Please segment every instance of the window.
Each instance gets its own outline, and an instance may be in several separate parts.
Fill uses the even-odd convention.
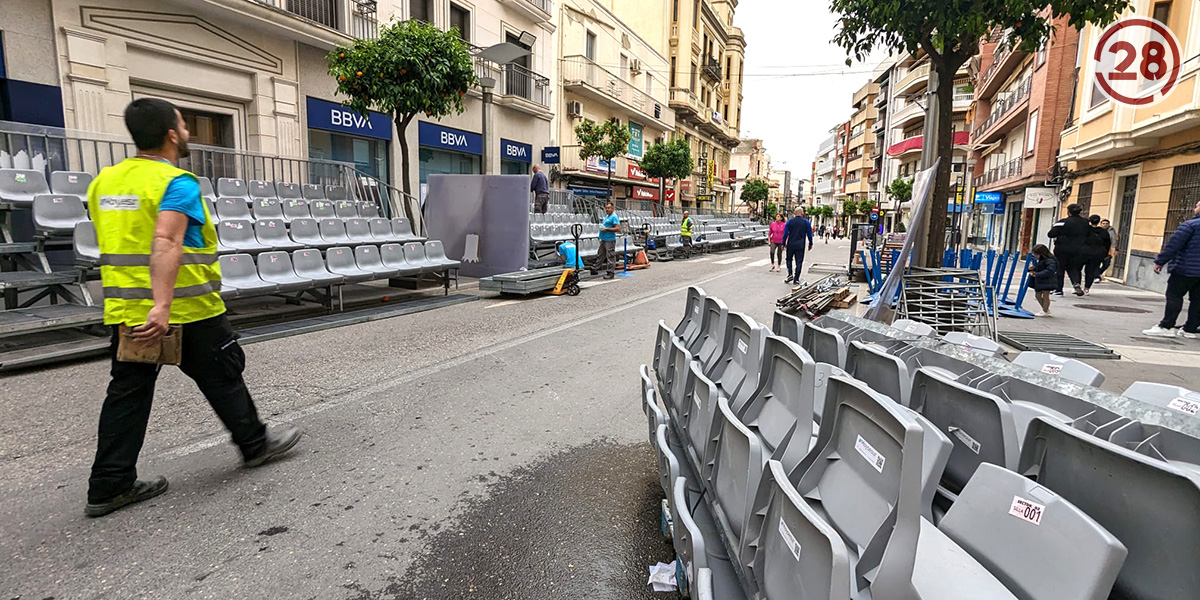
[[[678,22],[679,4],[679,0],[673,0],[672,7],[672,22]]]
[[[470,17],[470,11],[456,4],[450,3],[450,24],[451,28],[457,28],[461,39],[468,42],[471,40]]]
[[[732,64],[732,57],[727,57],[725,69],[726,69],[725,78],[726,82],[729,82],[731,80]]]
[[[694,61],[691,65],[690,80],[690,84],[689,89],[694,92],[696,89],[696,79],[697,65]]]
[[[693,27],[698,29],[699,22],[700,4],[699,0],[694,2],[693,19]]]
[[[653,94],[653,78],[648,72],[645,76],[645,94],[652,96]]]
[[[1089,108],[1095,108],[1103,104],[1109,100],[1104,94],[1099,85],[1093,81],[1093,84],[1091,96],[1089,104]]]
[[[1152,19],[1166,25],[1168,22],[1169,16],[1170,14],[1171,2],[1167,1],[1168,2],[1158,2],[1154,4],[1152,14]]]
[[[1037,53],[1037,65],[1040,66],[1045,63],[1047,54],[1047,44],[1050,42],[1043,42],[1043,44],[1039,46]]]
[[[409,0],[409,18],[412,19],[427,22],[432,22],[432,12],[430,4],[430,0]]]
[[[1032,153],[1035,148],[1037,130],[1038,120],[1038,112],[1036,111],[1030,113],[1026,138],[1026,151]]]
[[[1164,246],[1181,223],[1189,219],[1193,213],[1196,203],[1200,198],[1200,162],[1186,165],[1181,165],[1174,168],[1172,183],[1164,228],[1163,242]],[[1118,236],[1124,236],[1125,232],[1118,229]],[[1117,225],[1115,217],[1112,224]]]
[[[1086,183],[1079,184],[1077,196],[1074,203],[1080,205],[1083,214],[1091,215],[1091,204],[1093,188],[1093,182],[1084,182]]]
[[[592,61],[596,61],[596,35],[589,31],[586,33],[585,52],[585,57]]]
[[[676,88],[676,82],[677,58],[672,55],[670,65],[669,84],[671,88]]]
[[[629,80],[629,59],[627,55],[621,53],[619,61],[620,68],[619,75],[622,80]]]

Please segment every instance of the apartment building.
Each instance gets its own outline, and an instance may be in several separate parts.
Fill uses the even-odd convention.
[[[554,68],[553,38],[555,9],[552,0],[313,0],[225,0],[218,2],[127,0],[6,0],[0,7],[7,77],[27,83],[35,94],[21,104],[38,103],[43,123],[91,134],[126,139],[122,110],[131,99],[147,96],[165,97],[180,107],[191,130],[193,144],[291,158],[328,159],[352,163],[361,171],[399,188],[400,148],[390,115],[374,113],[365,119],[342,109],[323,56],[335,47],[378,35],[379,26],[395,19],[421,19],[447,30],[455,26],[475,49],[521,39],[531,53],[506,66],[477,61],[479,73],[492,75],[497,81],[488,105],[494,126],[488,141],[482,135],[484,100],[481,88],[469,91],[466,113],[436,121],[419,116],[406,135],[416,165],[411,182],[415,191],[430,173],[526,172],[534,154],[549,142],[551,110],[548,72]],[[61,112],[57,122],[45,123],[45,113]],[[482,164],[485,146],[491,164]],[[20,22],[20,32],[6,28]]]
[[[974,205],[971,213],[970,244],[978,247],[1027,252],[1036,243],[1049,243],[1047,233],[1059,214],[1057,185],[1051,181],[1058,156],[1061,133],[1071,111],[1072,89],[1079,37],[1065,16],[1052,21],[1056,33],[1042,49],[1033,53],[1003,48],[1001,31],[981,44],[978,66],[979,74],[975,90],[974,122],[971,137],[974,161]]]
[[[730,162],[730,170],[733,192],[733,199],[735,212],[742,212],[741,193],[746,181],[753,179],[766,179],[771,171],[771,160],[761,139],[743,139],[739,145],[732,151]]]
[[[876,200],[870,193],[870,176],[875,167],[872,157],[876,144],[876,137],[873,129],[878,116],[878,110],[874,104],[880,87],[873,81],[868,81],[864,86],[854,93],[852,102],[853,112],[849,122],[850,128],[845,161],[846,174],[845,185],[845,199],[860,202],[867,199]]]
[[[832,197],[838,221],[845,227],[849,216],[844,214],[844,202],[849,199],[846,189],[846,183],[849,174],[847,167],[850,154],[849,146],[851,126],[849,120],[834,127],[832,131],[835,139],[833,183]]]
[[[886,158],[885,150],[888,146],[891,132],[889,107],[891,103],[891,80],[899,57],[894,55],[883,60],[874,70],[872,80],[878,88],[873,102],[877,113],[869,135],[874,136],[874,144],[869,156],[872,163],[872,169],[868,178],[869,194],[881,208],[881,220],[885,231],[894,231],[900,206],[887,192],[888,185],[894,178],[891,173],[892,162]]]
[[[595,0],[564,0],[561,6],[557,33],[560,58],[560,74],[555,133],[561,148],[561,164],[550,174],[560,185],[581,195],[604,196],[608,194],[608,173],[611,168],[615,199],[622,205],[633,206],[639,201],[674,201],[676,190],[667,190],[667,199],[660,198],[660,182],[648,178],[639,165],[646,148],[653,143],[667,140],[676,129],[676,114],[668,105],[668,59],[607,7],[608,3]],[[616,120],[630,129],[630,140],[627,152],[609,162],[597,157],[584,160],[579,157],[579,144],[573,129],[585,119],[597,122]]]
[[[836,132],[832,134],[820,144],[813,164],[811,205],[818,206],[832,206],[834,202],[834,192],[836,164],[836,155],[837,139]]]
[[[1137,108],[1114,104],[1095,87],[1091,61],[1079,61],[1072,113],[1062,134],[1060,160],[1069,170],[1070,193],[1061,203],[1079,203],[1086,211],[1110,219],[1118,234],[1115,257],[1107,276],[1136,287],[1159,291],[1165,289],[1166,277],[1153,273],[1153,259],[1181,221],[1189,218],[1200,193],[1200,159],[1194,149],[1200,141],[1199,63],[1194,60],[1183,63],[1175,89],[1159,104]],[[1177,35],[1185,61],[1200,54],[1200,8],[1193,2],[1136,0],[1129,13],[1151,17],[1165,24]],[[1079,56],[1093,55],[1101,29],[1090,26],[1080,33]]]
[[[668,2],[648,4],[640,0],[611,0],[613,12],[642,35],[645,40],[668,60],[669,105],[676,114],[675,136],[688,140],[697,166],[692,178],[679,182],[679,199],[682,206],[704,211],[728,211],[735,201],[728,176],[731,152],[740,142],[741,108],[745,38],[741,30],[733,25],[736,0],[672,0]]]

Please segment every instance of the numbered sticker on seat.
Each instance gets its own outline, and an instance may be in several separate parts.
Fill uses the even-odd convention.
[[[785,544],[789,549],[797,562],[800,558],[801,546],[790,529],[786,524],[781,517],[778,523],[778,530]]]
[[[882,473],[885,462],[885,457],[872,446],[860,435],[857,438],[855,445],[857,452],[867,460],[876,471]]]
[[[1057,375],[1061,373],[1063,366],[1050,363],[1042,365],[1041,372],[1043,373],[1053,375]]]
[[[976,454],[979,454],[981,450],[981,444],[966,432],[960,428],[951,426],[947,429],[969,449]]]
[[[1200,413],[1200,393],[1189,393],[1171,400],[1168,404],[1168,408],[1194,416]]]
[[[747,353],[748,349],[748,346],[745,341],[741,340],[737,340],[737,346],[738,350],[743,354]]]
[[[1016,517],[1039,526],[1044,513],[1045,507],[1041,505],[1025,499],[1018,496],[1014,496],[1010,509],[1009,514]]]

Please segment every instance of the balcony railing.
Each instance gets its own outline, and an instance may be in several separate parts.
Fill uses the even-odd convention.
[[[600,92],[644,115],[665,124],[670,127],[674,127],[674,116],[672,112],[664,109],[657,100],[593,61],[581,55],[575,55],[564,58],[562,64],[562,74],[564,85],[583,84]],[[688,90],[671,89],[671,99],[675,100],[677,92],[681,91],[688,95]],[[697,104],[694,94],[690,94],[690,99],[693,104]]]
[[[702,74],[715,82],[719,82],[721,79],[722,71],[719,61],[713,57],[709,57],[702,67]]]
[[[523,98],[544,107],[549,107],[549,79],[520,65],[514,64],[507,64],[502,67],[501,76],[502,81],[500,89],[503,94]]]
[[[351,37],[373,39],[378,36],[377,4],[375,0],[249,0],[252,2],[279,10],[314,24],[336,30]]]
[[[927,62],[911,70],[901,79],[898,85],[898,90],[902,91],[907,89],[923,78],[928,78],[932,64]]]
[[[998,94],[991,103],[991,112],[989,117],[973,130],[974,136],[978,139],[990,128],[1011,113],[1025,100],[1030,96],[1033,77],[1029,76],[1014,89],[1006,93]]]
[[[874,106],[881,107],[886,105],[888,96],[888,86],[882,86],[879,91],[874,102]]]
[[[886,153],[890,156],[897,156],[913,150],[919,150],[923,144],[923,135],[918,135],[903,140],[889,147]],[[970,133],[963,131],[955,131],[953,144],[956,146],[964,146],[970,144]]]
[[[978,176],[974,179],[975,187],[981,187],[999,181],[1014,177],[1018,177],[1022,175],[1023,165],[1023,159],[1019,158],[1015,158],[1005,163],[987,170],[983,174]]]
[[[956,92],[953,96],[952,102],[955,104],[966,103],[971,103],[974,99],[974,93],[962,93]]]
[[[832,193],[833,189],[833,181],[818,183],[815,188],[817,194],[825,194]]]

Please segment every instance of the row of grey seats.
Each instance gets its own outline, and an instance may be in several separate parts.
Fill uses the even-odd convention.
[[[247,182],[237,178],[218,178],[215,190],[210,179],[206,177],[198,177],[201,193],[206,198],[238,198],[248,201],[263,199],[296,200],[325,200],[335,202],[349,199],[348,191],[344,186],[327,184],[325,185],[312,183],[302,184],[287,182],[274,182],[262,180],[251,180]]]
[[[563,212],[554,212],[540,213],[530,212],[530,224],[548,224],[585,222],[590,222],[591,218],[586,215]]]
[[[1080,431],[1089,427],[1040,414],[1031,421],[1015,467],[963,458],[963,452],[982,454],[997,441],[986,433],[967,435],[963,420],[943,419],[944,414],[924,407],[964,401],[953,389],[923,386],[919,413],[812,355],[796,343],[816,338],[790,315],[776,314],[775,335],[695,289],[689,293],[688,314],[673,331],[661,323],[655,359],[656,380],[643,368],[644,401],[668,495],[667,512],[680,558],[680,581],[718,587],[718,597],[795,597],[793,589],[809,590],[803,598],[933,598],[970,588],[980,598],[1145,598],[1181,598],[1195,589],[1196,570],[1163,563],[1155,543],[1181,553],[1196,532],[1197,486],[1177,460],[1163,459],[1149,468],[1120,460],[1175,449],[1175,458],[1200,456],[1177,450],[1193,437],[1130,421],[1110,431],[1134,451]],[[969,371],[973,361],[929,361],[924,377],[942,377],[935,369]],[[938,511],[934,500],[954,478],[962,478],[947,510]],[[1168,531],[1145,506],[1159,506],[1171,502],[1166,519],[1185,531]],[[890,335],[897,346],[922,334],[910,324]],[[1117,471],[1146,488],[1130,493],[1107,472]],[[1111,500],[1124,495],[1138,500],[1139,506]],[[1042,372],[1063,371],[1058,361]],[[656,395],[664,396],[665,411],[657,407]],[[805,559],[799,548],[814,550]],[[837,360],[836,348],[825,356]]]
[[[343,219],[380,217],[379,207],[373,202],[358,202],[346,200],[335,201],[294,199],[281,200],[271,198],[254,200],[248,204],[239,198],[223,198],[215,200],[208,198],[209,208],[214,222],[229,219],[251,219],[278,218],[289,222],[294,219],[303,218],[338,218]]]
[[[549,242],[570,240],[574,238],[571,231],[573,224],[561,223],[556,224],[534,224],[530,226],[530,237],[533,242]],[[580,238],[593,238],[598,237],[599,231],[599,225],[594,223],[583,223],[583,230]]]

